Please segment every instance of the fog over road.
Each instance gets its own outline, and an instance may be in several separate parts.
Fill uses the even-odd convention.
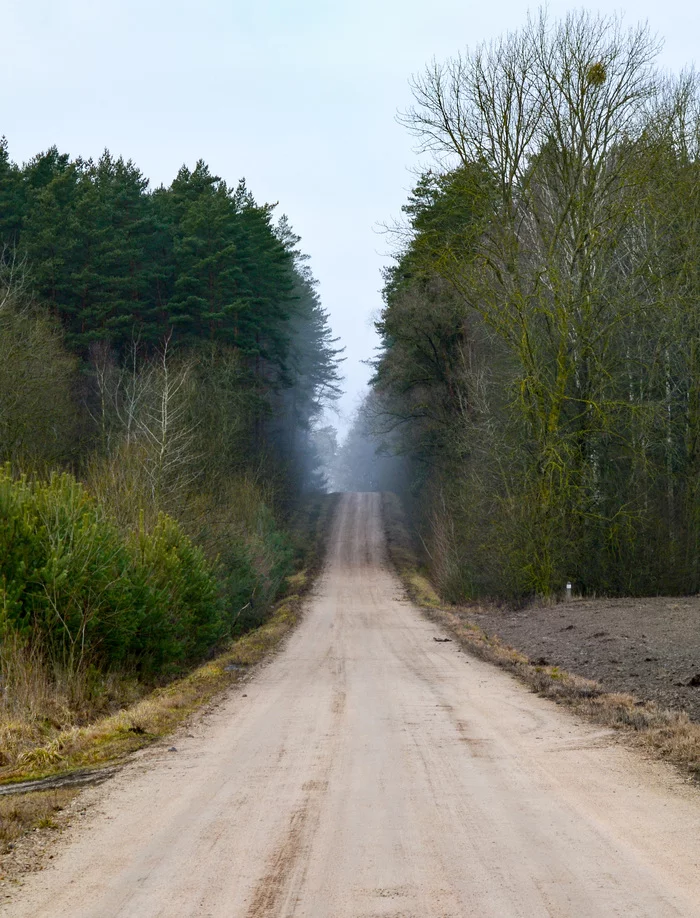
[[[459,651],[455,643],[436,642],[441,632],[408,603],[386,563],[378,494],[349,494],[342,498],[326,567],[302,623],[281,653],[175,741],[178,751],[148,750],[108,785],[84,792],[96,802],[47,870],[31,877],[5,913],[20,918],[264,918],[269,915],[308,918],[427,918],[575,916],[700,916],[700,795],[669,770],[613,743],[610,733],[592,727],[534,695],[504,673]]]

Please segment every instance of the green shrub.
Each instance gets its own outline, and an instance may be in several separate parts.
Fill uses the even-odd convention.
[[[52,658],[73,671],[95,662],[106,667],[121,662],[126,658],[130,644],[139,627],[144,598],[134,588],[130,555],[117,529],[79,483],[68,474],[53,475],[48,482],[37,482],[31,486],[37,515],[36,537],[43,563],[33,572],[31,601],[24,607],[30,613],[33,627],[46,639]]]
[[[36,537],[37,519],[31,491],[24,480],[13,481],[7,468],[1,468],[0,473],[0,556],[1,560],[0,577],[0,612],[3,621],[11,621],[16,627],[26,630],[32,623],[24,620],[23,605],[28,584],[32,581],[34,572],[41,562],[41,555]]]
[[[288,534],[281,530],[268,504],[264,491],[250,477],[233,477],[219,487],[218,495],[200,495],[198,502],[192,504],[189,529],[196,533],[196,540],[215,569],[219,585],[219,597],[225,611],[229,633],[238,634],[257,626],[264,621],[271,604],[278,596],[294,566],[294,547]]]
[[[201,552],[170,517],[161,515],[150,531],[142,524],[136,532],[125,538],[100,507],[71,475],[53,475],[48,482],[13,480],[8,469],[0,470],[0,628],[16,631],[45,654],[51,663],[72,673],[85,672],[91,665],[104,669],[127,666],[146,672],[158,673],[202,656],[226,633],[226,627],[213,573]]]
[[[175,662],[191,662],[200,658],[227,634],[225,618],[219,599],[217,583],[201,550],[194,545],[172,518],[162,513],[151,532],[141,525],[130,541],[138,579],[145,589],[147,597],[141,626],[134,642],[134,654],[150,667],[161,669]]]

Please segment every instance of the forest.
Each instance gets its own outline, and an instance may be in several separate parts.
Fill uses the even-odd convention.
[[[52,147],[21,166],[12,161],[4,138],[0,144],[0,709],[4,749],[11,748],[11,731],[33,731],[50,719],[64,726],[125,702],[204,659],[229,639],[261,623],[303,557],[304,541],[294,533],[293,519],[305,496],[324,485],[313,430],[320,413],[339,396],[339,354],[310,268],[288,219],[275,217],[275,205],[258,204],[243,181],[231,188],[201,161],[192,169],[183,166],[169,186],[153,188],[134,163],[106,152],[97,160],[73,158]]]
[[[393,461],[433,578],[444,597],[454,600],[487,596],[513,600],[561,595],[567,581],[582,595],[693,593],[700,589],[700,103],[698,76],[692,70],[670,76],[658,66],[660,43],[644,25],[627,28],[621,20],[580,11],[555,22],[544,12],[529,18],[526,27],[440,63],[434,62],[412,80],[414,105],[399,116],[430,168],[422,168],[399,222],[388,228],[397,254],[385,277],[384,307],[377,325],[381,340],[371,394],[344,450],[346,459],[372,437]]]

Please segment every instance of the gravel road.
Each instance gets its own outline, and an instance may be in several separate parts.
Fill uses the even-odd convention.
[[[700,916],[700,794],[666,768],[618,745],[609,732],[591,727],[526,690],[506,674],[464,654],[404,599],[399,583],[387,567],[378,494],[344,495],[339,508],[327,565],[303,621],[283,651],[172,742],[178,751],[149,750],[106,786],[84,792],[91,804],[80,826],[69,830],[49,868],[30,877],[3,913],[18,918],[258,918],[290,916],[306,918],[447,918]]]

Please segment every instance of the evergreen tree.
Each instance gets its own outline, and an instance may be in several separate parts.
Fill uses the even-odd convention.
[[[9,158],[7,139],[3,136],[0,140],[0,246],[13,248],[18,244],[24,213],[24,190],[21,171]]]
[[[69,344],[75,344],[75,335],[81,332],[79,312],[80,293],[74,287],[73,274],[79,262],[79,230],[75,214],[81,165],[70,161],[68,155],[60,154],[55,147],[33,159],[25,168],[23,174],[26,191],[26,212],[20,239],[21,249],[26,254],[39,297],[61,316],[69,335]]]

